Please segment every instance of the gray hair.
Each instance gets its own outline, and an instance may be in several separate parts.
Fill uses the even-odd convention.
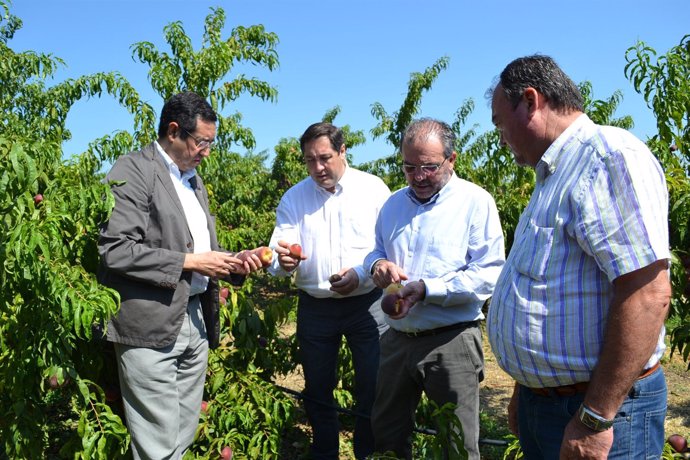
[[[450,125],[440,120],[425,117],[412,121],[405,130],[402,137],[401,150],[403,145],[412,143],[416,141],[423,141],[435,136],[442,142],[444,158],[450,158],[455,148],[456,136]]]

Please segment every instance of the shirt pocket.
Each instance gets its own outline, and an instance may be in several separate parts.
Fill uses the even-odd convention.
[[[541,227],[529,222],[526,227],[519,241],[518,240],[514,246],[518,251],[515,263],[515,267],[518,272],[533,279],[540,281],[545,281],[554,243],[555,228],[551,227]]]
[[[374,247],[375,243],[375,221],[369,216],[363,215],[349,215],[345,220],[345,225],[344,229],[345,237],[349,247],[355,249],[370,249]]]
[[[426,250],[426,256],[423,268],[425,273],[434,274],[440,276],[450,272],[455,272],[465,268],[468,262],[467,252],[468,250],[466,234],[451,236],[444,235],[442,236],[434,236]]]

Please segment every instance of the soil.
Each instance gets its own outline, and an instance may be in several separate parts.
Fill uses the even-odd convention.
[[[668,410],[665,425],[666,437],[676,433],[690,439],[690,372],[687,365],[678,353],[672,355],[668,349],[662,361],[668,388]],[[506,410],[514,384],[512,379],[499,368],[484,333],[485,379],[480,388],[480,409],[493,424],[492,433],[508,434]],[[300,412],[295,430],[290,433],[284,443],[282,459],[305,459],[309,443],[310,429],[300,405]],[[299,366],[294,373],[276,380],[277,384],[298,392],[303,389],[303,377]],[[488,444],[494,440],[499,441],[503,440],[486,438],[487,434],[482,433],[482,439],[488,442],[480,446],[484,460],[500,459],[505,446],[495,446]],[[351,432],[341,431],[341,460],[349,460],[354,458],[351,451]],[[291,334],[289,328],[282,333]]]

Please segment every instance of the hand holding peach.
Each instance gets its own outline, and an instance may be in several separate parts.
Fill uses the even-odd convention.
[[[253,250],[254,254],[258,257],[261,262],[263,267],[267,267],[271,264],[273,257],[273,251],[269,247],[265,246],[260,247]]]
[[[401,319],[408,315],[410,309],[414,307],[416,303],[424,299],[426,290],[424,282],[421,280],[408,283],[404,286],[399,283],[392,283],[387,287],[381,300],[381,306],[383,311],[393,319]]]
[[[382,310],[389,316],[397,316],[400,312],[402,304],[402,296],[398,293],[403,287],[403,285],[399,283],[392,283],[385,288],[381,303]]]
[[[261,268],[265,268],[271,264],[273,257],[273,251],[268,246],[261,246],[254,249],[241,251],[236,256],[245,263],[250,272],[255,271]]]
[[[353,291],[359,286],[359,277],[354,269],[350,268],[342,269],[337,273],[334,274],[329,277],[329,281],[331,284],[330,290],[338,293],[342,295],[350,294]]]
[[[276,252],[279,265],[285,270],[289,272],[295,270],[301,261],[307,259],[307,258],[302,251],[301,245],[297,243],[289,243],[283,240],[277,241],[277,245],[274,249],[274,252]]]
[[[258,249],[244,250],[237,253],[236,257],[242,261],[244,266],[248,273],[254,272],[263,267],[263,263],[257,251],[261,248],[256,248]]]

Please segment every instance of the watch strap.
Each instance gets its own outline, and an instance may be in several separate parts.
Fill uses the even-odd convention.
[[[606,419],[590,409],[583,403],[580,406],[577,413],[577,417],[580,422],[588,428],[597,432],[601,432],[610,429],[613,424],[613,419]]]

